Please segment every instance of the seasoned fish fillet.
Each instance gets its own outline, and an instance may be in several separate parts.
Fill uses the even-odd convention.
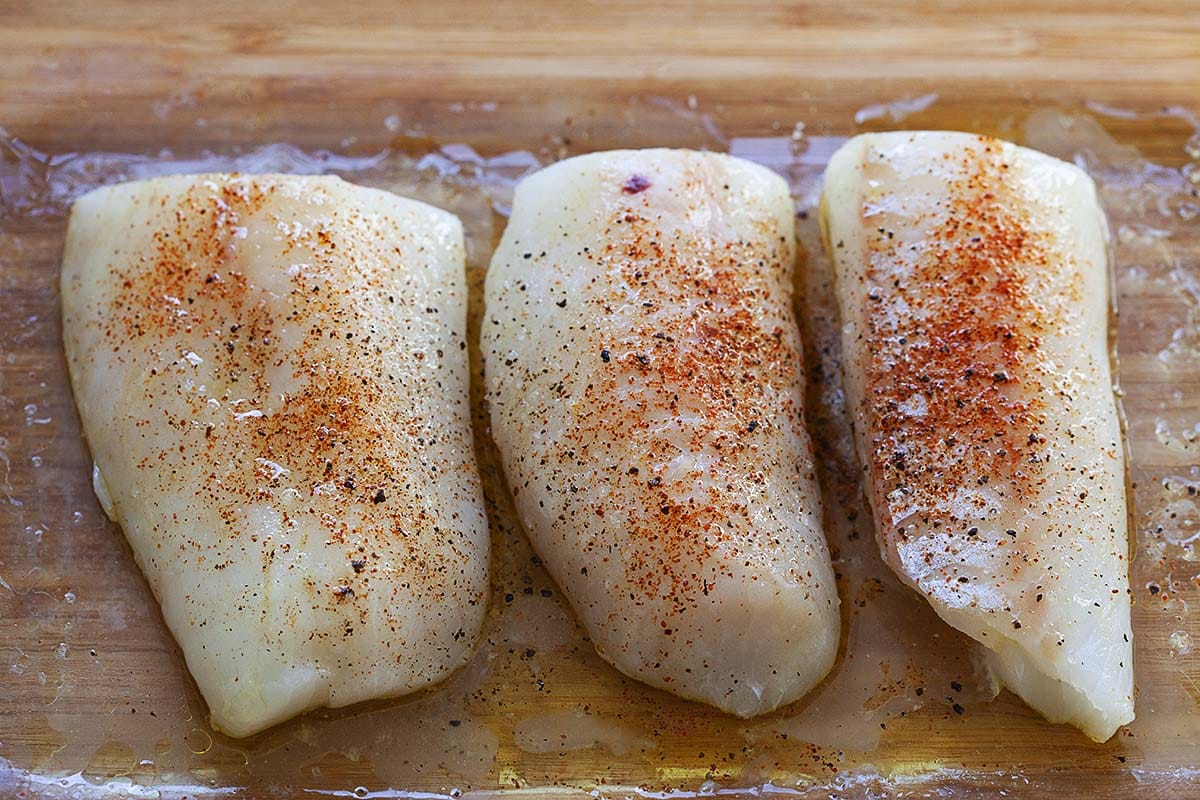
[[[106,187],[79,198],[71,214],[62,274],[63,333],[77,404],[95,463],[95,487],[111,518],[120,523],[211,710],[214,726],[233,736],[249,735],[307,709],[402,694],[436,681],[467,659],[482,620],[487,590],[488,535],[468,420],[464,248],[459,220],[439,209],[329,177],[201,175],[178,176]]]
[[[837,151],[826,172],[822,216],[842,313],[845,383],[884,557],[899,575],[927,598],[942,618],[986,646],[991,669],[1000,680],[1052,721],[1071,723],[1100,741],[1134,718],[1124,455],[1109,366],[1107,229],[1092,180],[1076,167],[1010,143],[964,133],[864,134]]]
[[[800,341],[792,309],[793,207],[785,182],[761,167],[728,156],[669,150],[604,152],[563,161],[528,178],[516,190],[511,219],[490,267],[482,342],[492,426],[519,513],[533,544],[574,606],[602,656],[631,677],[745,717],[764,712],[803,696],[833,664],[839,633],[838,599],[821,521],[810,441],[804,426]]]

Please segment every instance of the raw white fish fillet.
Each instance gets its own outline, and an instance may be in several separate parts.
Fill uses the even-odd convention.
[[[1052,721],[1072,723],[1095,740],[1105,740],[1134,716],[1124,449],[1112,385],[1108,332],[1110,284],[1106,224],[1092,180],[1077,167],[997,139],[959,133],[921,132],[862,135],[836,152],[826,172],[822,217],[840,302],[845,384],[884,558],[904,580],[925,596],[942,618],[984,645],[997,678]]]
[[[524,180],[516,190],[512,216],[488,273],[482,340],[492,427],[522,522],[539,554],[572,603],[601,655],[629,676],[742,716],[760,714],[799,698],[827,673],[835,658],[839,633],[838,598],[822,526],[811,446],[804,424],[800,340],[792,308],[794,208],[784,181],[766,169],[729,156],[670,150],[604,152],[563,161]]]
[[[79,198],[70,217],[62,274],[63,337],[80,417],[95,463],[95,485],[109,515],[120,523],[219,729],[233,736],[248,736],[307,709],[403,694],[437,681],[468,658],[486,607],[488,534],[473,451],[468,409],[463,235],[458,219],[439,209],[329,177],[198,175],[169,177],[102,188]]]

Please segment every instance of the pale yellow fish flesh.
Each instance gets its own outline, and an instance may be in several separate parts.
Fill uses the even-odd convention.
[[[109,515],[121,525],[220,731],[247,736],[309,708],[404,694],[439,680],[468,658],[487,604],[488,533],[473,453],[468,410],[463,236],[459,220],[443,210],[329,177],[212,175],[170,177],[106,187],[79,198],[71,215],[61,275],[64,341],[81,422],[95,462],[95,485]]]
[[[482,341],[492,428],[523,525],[604,658],[631,677],[744,717],[763,713],[799,698],[825,675],[834,661],[839,634],[838,596],[822,527],[812,448],[804,424],[801,346],[792,306],[794,207],[784,180],[763,168],[729,156],[676,150],[613,151],[568,159],[525,179],[516,190],[513,213],[488,273]]]
[[[1069,722],[1100,741],[1133,719],[1133,679],[1124,452],[1111,375],[1108,332],[1110,309],[1107,228],[1092,179],[1072,164],[996,139],[960,133],[917,132],[862,135],[837,151],[826,172],[822,216],[842,317],[842,353],[846,391],[883,555],[900,577],[926,597],[941,618],[984,645],[993,675],[1052,721]]]

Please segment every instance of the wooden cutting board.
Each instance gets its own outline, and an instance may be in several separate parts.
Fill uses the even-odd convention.
[[[1200,793],[1200,554],[1189,538],[1200,533],[1200,234],[1199,165],[1196,113],[1200,113],[1200,9],[1191,3],[793,3],[589,2],[325,3],[85,4],[0,0],[0,243],[0,759],[0,794],[91,795],[150,785],[166,796],[308,796],[306,792],[546,790],[550,793],[731,789],[846,797],[939,791],[1017,796],[1192,797]],[[60,350],[56,282],[67,201],[82,186],[169,169],[213,168],[327,170],[433,201],[462,215],[471,235],[470,271],[476,291],[516,178],[533,164],[593,149],[653,145],[725,148],[776,167],[795,187],[806,261],[798,289],[814,386],[810,396],[846,616],[846,647],[831,682],[807,701],[756,723],[733,720],[626,681],[597,658],[515,524],[485,427],[476,432],[495,536],[493,611],[479,658],[441,689],[415,699],[310,715],[244,742],[217,735],[117,528],[106,523],[89,489],[90,461],[79,433]],[[878,567],[844,432],[835,372],[820,351],[833,328],[809,209],[828,150],[847,134],[895,127],[959,128],[1004,135],[1082,162],[1098,177],[1115,231],[1122,387],[1129,420],[1137,556],[1133,570],[1139,721],[1104,746],[1042,721],[1008,693],[987,703],[966,643]]]

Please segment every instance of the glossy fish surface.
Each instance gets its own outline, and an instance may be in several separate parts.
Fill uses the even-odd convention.
[[[794,209],[785,181],[762,167],[724,155],[661,149],[599,153],[565,160],[527,178],[517,189],[510,222],[488,272],[482,341],[492,428],[521,520],[536,549],[573,605],[601,655],[628,676],[741,716],[763,713],[801,697],[831,669],[839,636],[838,598],[821,520],[812,449],[803,418],[803,380],[799,333],[792,308]]]
[[[963,133],[905,132],[855,136],[834,155],[826,174],[821,216],[840,302],[845,386],[883,556],[904,581],[922,594],[944,620],[984,645],[994,676],[1052,721],[1072,723],[1098,741],[1133,719],[1133,682],[1124,450],[1111,373],[1108,332],[1110,293],[1106,224],[1092,180],[1077,167],[1000,140]]]
[[[168,177],[107,187],[79,198],[71,216],[62,271],[63,334],[76,401],[95,465],[96,490],[110,517],[120,523],[219,729],[234,736],[247,736],[307,709],[403,694],[435,682],[468,658],[481,623],[487,598],[488,535],[468,418],[463,232],[457,218],[436,208],[329,177],[209,175]]]

